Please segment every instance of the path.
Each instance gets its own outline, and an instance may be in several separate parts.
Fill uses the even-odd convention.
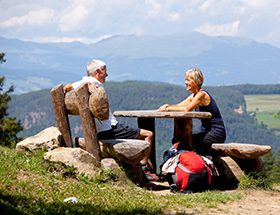
[[[243,214],[248,215],[276,215],[280,214],[280,187],[275,187],[276,191],[258,190],[237,190],[223,191],[225,192],[246,194],[242,199],[226,204],[219,204],[217,208],[213,209],[209,209],[209,210],[206,214],[220,214],[218,215],[225,214],[234,215],[238,214],[243,215]],[[167,182],[163,183],[155,182],[146,188],[153,191],[149,191],[157,195],[163,195],[170,194],[169,187]],[[194,209],[188,209],[187,214],[197,214]],[[175,210],[173,214],[176,214]],[[178,194],[173,194],[176,195]]]

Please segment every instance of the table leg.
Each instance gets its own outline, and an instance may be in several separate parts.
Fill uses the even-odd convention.
[[[152,147],[150,157],[150,159],[152,166],[151,166],[154,172],[156,172],[156,156],[155,139],[155,118],[138,118],[138,127],[144,129],[148,130],[153,132],[154,135],[152,143]]]
[[[181,141],[187,143],[192,147],[192,132],[193,126],[192,119],[174,119],[174,138],[172,142],[175,143],[179,141]]]

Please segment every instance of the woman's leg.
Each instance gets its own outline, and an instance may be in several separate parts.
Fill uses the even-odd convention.
[[[210,153],[212,144],[215,143],[223,143],[224,141],[224,140],[218,137],[211,131],[209,132],[201,132],[194,134],[193,135],[193,145],[197,152],[202,153],[200,154]]]

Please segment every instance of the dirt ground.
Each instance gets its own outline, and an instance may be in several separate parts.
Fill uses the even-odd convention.
[[[227,214],[232,215],[232,214],[236,215],[240,214],[241,215],[245,214],[248,215],[280,215],[280,187],[274,187],[275,191],[259,190],[229,190],[224,192],[245,194],[243,198],[237,201],[232,202],[227,204],[219,204],[217,208],[207,210],[207,212],[203,213],[196,213],[201,210],[194,209],[189,209],[184,213],[189,214]],[[162,195],[171,194],[169,187],[167,182],[163,183],[155,182],[146,188],[149,190],[150,188],[154,194],[158,195]],[[170,212],[170,214],[176,214],[175,210],[174,212]],[[177,193],[173,195],[178,195]]]

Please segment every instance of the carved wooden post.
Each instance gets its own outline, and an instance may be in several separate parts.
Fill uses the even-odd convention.
[[[173,143],[174,141],[176,142],[180,141],[184,142],[188,144],[192,147],[192,130],[193,124],[192,119],[174,119],[174,138]]]
[[[54,112],[56,120],[58,130],[60,131],[63,137],[65,143],[67,147],[73,147],[72,139],[71,134],[68,116],[64,101],[64,92],[62,84],[59,84],[51,90],[51,95],[53,104]]]
[[[98,163],[98,165],[100,165],[101,157],[101,153],[96,129],[95,124],[94,117],[89,108],[89,98],[88,85],[85,83],[76,89],[76,94],[79,110],[80,117],[83,130],[84,138],[85,138],[86,150],[94,156]]]
[[[141,128],[148,130],[153,132],[154,136],[153,135],[152,146],[150,157],[151,164],[150,165],[154,172],[156,172],[156,155],[155,138],[155,118],[143,118],[139,117],[138,120],[138,127]]]

